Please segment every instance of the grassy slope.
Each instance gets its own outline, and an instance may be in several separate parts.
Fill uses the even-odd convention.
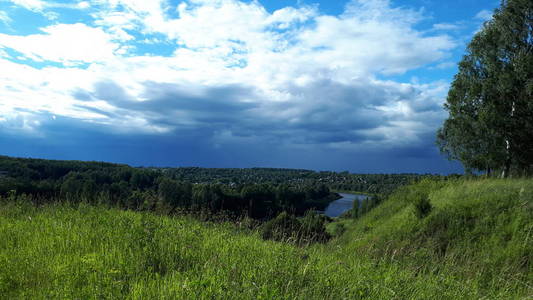
[[[205,224],[186,218],[168,218],[149,214],[86,206],[73,208],[63,205],[37,208],[22,203],[0,204],[0,298],[26,297],[43,298],[189,298],[243,298],[266,299],[278,298],[329,299],[350,298],[393,299],[526,298],[532,295],[533,235],[533,180],[484,180],[482,181],[445,183],[425,182],[404,188],[364,217],[355,221],[344,221],[348,229],[341,237],[327,244],[300,248],[291,245],[260,240],[258,234],[241,231],[230,225]],[[427,218],[418,219],[414,216],[410,202],[414,198],[428,196],[435,207]]]

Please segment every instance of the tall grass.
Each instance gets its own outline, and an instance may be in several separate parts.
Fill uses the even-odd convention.
[[[459,299],[486,298],[525,299],[533,295],[532,276],[533,180],[484,180],[447,182],[426,181],[401,189],[368,214],[357,220],[343,221],[346,232],[330,243],[300,247],[290,244],[263,240],[258,232],[243,231],[230,223],[205,223],[186,217],[168,217],[96,206],[60,204],[37,207],[26,201],[7,200],[0,204],[0,298],[85,299],[108,298],[153,299],[200,299],[204,298],[249,299]],[[421,196],[428,197],[432,210],[423,218],[415,217],[414,200]]]

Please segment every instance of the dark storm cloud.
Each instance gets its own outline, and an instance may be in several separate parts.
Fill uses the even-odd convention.
[[[145,84],[145,91],[143,96],[151,99],[142,107],[151,109],[154,111],[163,111],[169,109],[184,110],[196,112],[216,112],[222,114],[229,114],[250,109],[258,105],[243,101],[250,100],[255,96],[252,89],[237,85],[232,85],[203,88],[199,94],[192,94],[187,88],[173,84],[149,82]]]
[[[410,120],[424,119],[424,123],[433,127],[440,122],[442,109],[438,103],[423,95],[414,87],[363,80],[343,84],[335,81],[323,79],[314,81],[303,86],[289,85],[283,91],[291,96],[288,101],[272,101],[252,88],[235,84],[215,87],[193,86],[166,83],[146,82],[141,96],[142,100],[136,99],[126,92],[124,88],[112,81],[103,81],[95,85],[93,92],[76,91],[81,95],[90,95],[91,99],[103,100],[117,109],[115,113],[106,113],[100,109],[79,104],[77,108],[84,108],[88,111],[109,117],[112,121],[123,116],[131,116],[142,117],[150,124],[163,127],[173,131],[187,130],[193,132],[197,130],[203,135],[208,132],[230,131],[232,136],[239,137],[259,136],[267,140],[279,143],[317,144],[340,143],[386,142],[387,136],[375,129],[382,127],[399,127],[398,122],[405,121],[405,115],[384,112],[383,108],[394,107],[397,103],[403,102],[415,116],[409,116]],[[420,135],[429,129],[420,122],[417,129]]]
[[[387,137],[381,132],[374,130],[381,127],[398,127],[398,121],[421,118],[433,125],[441,122],[442,108],[432,99],[423,95],[414,88],[407,88],[396,85],[378,84],[363,80],[348,84],[344,84],[328,80],[320,80],[305,86],[291,86],[286,89],[295,97],[287,102],[265,105],[264,110],[284,112],[277,120],[283,120],[285,132],[293,132],[300,137],[299,140],[308,143],[318,143],[347,142],[354,143],[386,141]],[[382,109],[393,107],[401,101],[410,109],[413,116],[407,117],[397,113],[387,113]],[[427,126],[421,123],[416,130],[423,132],[427,131]],[[269,128],[280,128],[274,125]]]
[[[389,91],[370,85],[365,84],[358,82],[349,85],[334,82],[330,80],[321,80],[303,87],[290,86],[288,90],[291,94],[298,96],[296,101],[288,104],[294,108],[297,108],[300,114],[296,127],[327,132],[332,132],[340,130],[366,129],[375,128],[385,121],[378,111],[376,111],[376,107],[383,105],[389,101],[388,96]]]
[[[192,92],[190,87],[186,87],[174,84],[147,82],[144,86],[145,90],[141,97],[148,99],[144,101],[139,101],[131,96],[119,85],[111,81],[100,82],[95,85],[94,97],[98,99],[103,100],[119,108],[143,112],[147,111],[156,113],[165,114],[171,111],[189,111],[193,113],[207,113],[216,112],[222,114],[230,114],[252,108],[256,106],[255,104],[244,102],[247,98],[253,95],[251,89],[236,85],[232,85],[220,87],[211,87],[200,89],[199,93]]]
[[[432,171],[457,172],[458,166],[445,162],[434,145],[434,132],[441,122],[443,111],[438,102],[411,86],[361,80],[347,83],[318,79],[303,85],[289,85],[282,90],[290,97],[285,101],[274,101],[250,87],[239,85],[210,87],[151,82],[146,82],[140,99],[136,99],[117,83],[110,81],[98,82],[91,91],[77,90],[74,95],[82,101],[74,108],[101,115],[105,122],[86,122],[71,118],[59,117],[55,120],[44,114],[38,115],[40,130],[46,138],[37,139],[41,150],[37,151],[22,140],[12,147],[21,153],[47,153],[48,157],[68,158],[69,153],[78,153],[77,159],[92,159],[123,162],[138,165],[194,165],[228,167],[267,166],[343,170],[347,169],[371,172],[420,171]],[[128,130],[116,130],[121,126],[128,126],[127,118],[141,118],[151,125],[168,128],[163,132],[138,131],[133,127]],[[389,109],[401,102],[409,109],[409,117]],[[393,128],[401,144],[394,144],[384,128]],[[91,104],[103,101],[115,109],[103,110]],[[14,120],[21,127],[25,120]],[[410,124],[403,129],[402,121]]]
[[[0,127],[0,144],[3,145],[1,154],[23,157],[37,157],[55,159],[67,159],[107,161],[149,166],[154,165],[162,166],[171,165],[202,165],[207,166],[215,163],[219,157],[216,153],[212,151],[213,147],[206,139],[201,137],[202,132],[196,131],[192,134],[183,131],[178,134],[159,135],[135,133],[125,134],[112,133],[107,126],[95,123],[81,122],[75,118],[58,117],[54,119],[52,115],[45,113],[41,113],[27,117],[40,121],[39,134],[22,134]]]
[[[124,88],[112,81],[98,82],[94,87],[91,98],[105,101],[116,108],[123,115],[140,115],[146,119],[152,124],[180,129],[191,126],[184,124],[193,123],[199,128],[218,126],[230,126],[237,125],[247,117],[250,109],[257,108],[258,104],[251,101],[256,96],[251,88],[237,85],[232,85],[213,87],[194,87],[163,83],[147,82],[144,86],[144,91],[141,96],[143,100],[136,99],[127,93]],[[97,112],[94,108],[89,111]]]
[[[183,129],[165,134],[144,134],[132,132],[127,134],[117,134],[109,130],[108,126],[95,123],[81,122],[75,118],[55,117],[46,113],[39,113],[30,116],[18,118],[17,124],[21,126],[30,120],[38,120],[40,124],[38,135],[21,134],[12,128],[0,127],[0,142],[3,155],[57,159],[98,160],[131,164],[137,166],[195,166],[218,167],[282,167],[340,171],[347,170],[362,172],[457,172],[461,170],[457,164],[449,163],[439,155],[436,147],[431,147],[426,143],[389,149],[384,148],[352,150],[333,149],[316,145],[307,146],[289,145],[280,145],[278,140],[266,140],[258,135],[234,140],[230,143],[213,144],[213,131],[204,129]],[[333,137],[329,140],[338,140],[344,137]]]

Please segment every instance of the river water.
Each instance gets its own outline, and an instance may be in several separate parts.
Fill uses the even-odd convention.
[[[330,203],[324,212],[325,215],[329,217],[338,217],[343,213],[349,210],[353,207],[353,202],[357,200],[360,204],[364,199],[368,198],[368,196],[363,194],[358,194],[338,193],[343,198],[341,198]]]

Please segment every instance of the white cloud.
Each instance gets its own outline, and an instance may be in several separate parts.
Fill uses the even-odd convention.
[[[90,8],[91,5],[90,4],[88,1],[82,1],[76,4],[76,6],[77,8],[82,9],[86,9]]]
[[[37,11],[41,11],[45,6],[46,8],[46,2],[41,0],[10,0],[15,4],[21,6],[29,10]]]
[[[28,112],[33,111],[50,111],[60,115],[75,115],[80,118],[91,117],[86,113],[74,112],[70,105],[72,98],[68,92],[69,87],[76,86],[83,82],[86,78],[81,70],[72,69],[47,68],[38,70],[28,66],[17,64],[0,58],[0,67],[3,71],[0,77],[0,81],[3,87],[0,91],[0,112],[4,115],[13,115],[14,111],[24,111]]]
[[[317,18],[317,24],[316,29],[309,29],[303,32],[299,37],[302,42],[301,52],[304,56],[297,56],[311,61],[316,65],[332,70],[340,70],[352,76],[360,76],[377,72],[388,73],[402,73],[409,69],[416,68],[433,61],[439,60],[445,52],[455,46],[451,39],[445,35],[425,37],[419,32],[413,30],[408,20],[400,17],[394,18],[387,16],[376,15],[370,18],[362,13],[346,15],[340,18],[325,16]]]
[[[41,13],[49,20],[54,21],[58,19],[60,15],[59,14],[59,13],[51,11],[49,11]]]
[[[21,53],[26,57],[38,61],[50,61],[68,64],[74,64],[106,61],[112,58],[114,53],[120,46],[112,41],[112,37],[100,29],[91,27],[81,23],[74,24],[59,24],[41,28],[44,33],[24,36],[17,36],[4,34],[0,34],[0,48],[9,48],[17,51]]]
[[[42,28],[43,33],[24,36],[0,34],[0,48],[13,49],[28,59],[63,63],[69,68],[50,68],[38,69],[0,59],[0,67],[5,75],[0,75],[0,85],[6,87],[0,91],[0,111],[13,113],[17,109],[43,111],[107,125],[118,130],[166,132],[183,128],[209,128],[215,119],[227,129],[220,131],[229,136],[261,135],[295,143],[364,144],[408,144],[434,128],[438,122],[429,127],[425,125],[432,120],[442,120],[443,83],[430,85],[406,84],[375,79],[384,74],[398,74],[441,61],[456,44],[448,35],[418,31],[414,26],[424,17],[420,12],[391,6],[386,0],[352,1],[341,16],[322,15],[315,7],[289,7],[270,13],[256,1],[246,2],[231,0],[195,0],[172,7],[165,1],[125,0],[91,0],[90,5],[100,9],[92,12],[95,28],[85,24],[59,24]],[[142,37],[139,43],[163,42],[174,45],[173,54],[168,56],[127,56],[133,31]],[[89,9],[89,2],[79,2],[78,8]],[[82,63],[89,65],[84,69],[74,67]],[[439,30],[453,29],[437,24]],[[102,86],[109,90],[106,94],[101,92]]]
[[[433,25],[433,30],[438,30],[447,31],[454,30],[458,30],[462,27],[457,24],[443,23],[438,23]]]
[[[318,13],[315,8],[311,7],[303,7],[298,9],[291,7],[286,7],[273,12],[268,18],[267,23],[269,24],[273,24],[280,29],[285,29],[289,28],[292,24],[304,22],[316,16]]]
[[[24,8],[31,11],[42,14],[44,16],[49,20],[55,20],[59,18],[59,14],[53,11],[49,11],[50,9],[59,8],[66,8],[82,10],[88,9],[92,5],[87,1],[81,1],[77,0],[70,3],[58,2],[54,1],[34,0],[7,0],[14,4]]]

